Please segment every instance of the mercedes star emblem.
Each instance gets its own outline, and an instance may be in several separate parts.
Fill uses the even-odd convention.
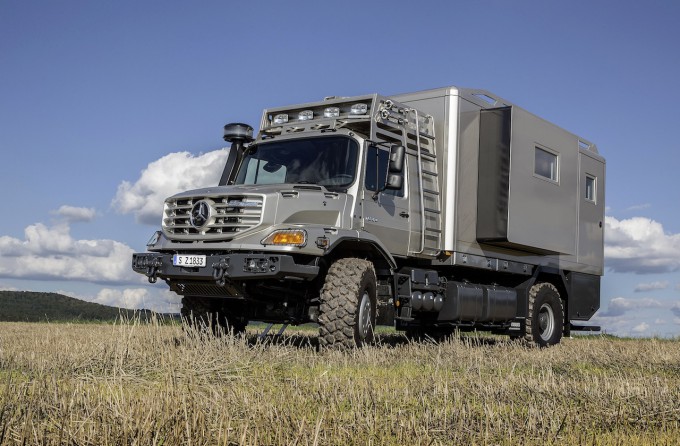
[[[190,222],[195,228],[199,229],[205,226],[209,220],[211,211],[210,206],[206,201],[202,200],[194,205],[191,210]]]

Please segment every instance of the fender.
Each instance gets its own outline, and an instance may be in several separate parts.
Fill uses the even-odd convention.
[[[330,243],[324,255],[326,257],[331,257],[335,258],[356,256],[358,254],[363,254],[367,257],[373,258],[374,262],[379,262],[376,266],[382,269],[388,269],[392,273],[397,267],[397,262],[377,237],[372,234],[363,231],[343,230],[339,230],[334,234],[327,234]]]

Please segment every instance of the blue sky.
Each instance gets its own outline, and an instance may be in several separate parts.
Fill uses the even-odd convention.
[[[334,2],[116,1],[34,1],[0,0],[0,183],[4,208],[0,222],[0,289],[57,291],[97,302],[168,309],[178,301],[160,285],[150,286],[129,271],[129,253],[141,249],[159,224],[162,199],[182,188],[213,184],[224,156],[221,126],[234,120],[258,125],[262,108],[316,100],[330,95],[393,94],[451,85],[483,88],[596,143],[607,160],[607,271],[603,280],[602,309],[594,321],[617,335],[680,336],[680,221],[677,186],[680,163],[680,140],[677,135],[680,97],[680,3],[668,1],[504,1]]]

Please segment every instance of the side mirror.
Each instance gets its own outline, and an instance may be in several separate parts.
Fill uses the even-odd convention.
[[[389,172],[394,173],[401,173],[403,172],[405,153],[405,147],[400,145],[393,145],[390,150],[389,161]]]
[[[399,190],[402,188],[403,184],[403,175],[399,174],[389,173],[385,184],[385,189],[388,189]]]

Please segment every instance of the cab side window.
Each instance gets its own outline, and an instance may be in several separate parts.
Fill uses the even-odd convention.
[[[386,176],[389,160],[389,152],[386,150],[381,150],[375,146],[370,146],[367,150],[365,184],[366,190],[374,191],[383,190],[385,186]],[[385,190],[381,193],[402,197],[404,196],[403,185],[402,188],[398,190]]]

